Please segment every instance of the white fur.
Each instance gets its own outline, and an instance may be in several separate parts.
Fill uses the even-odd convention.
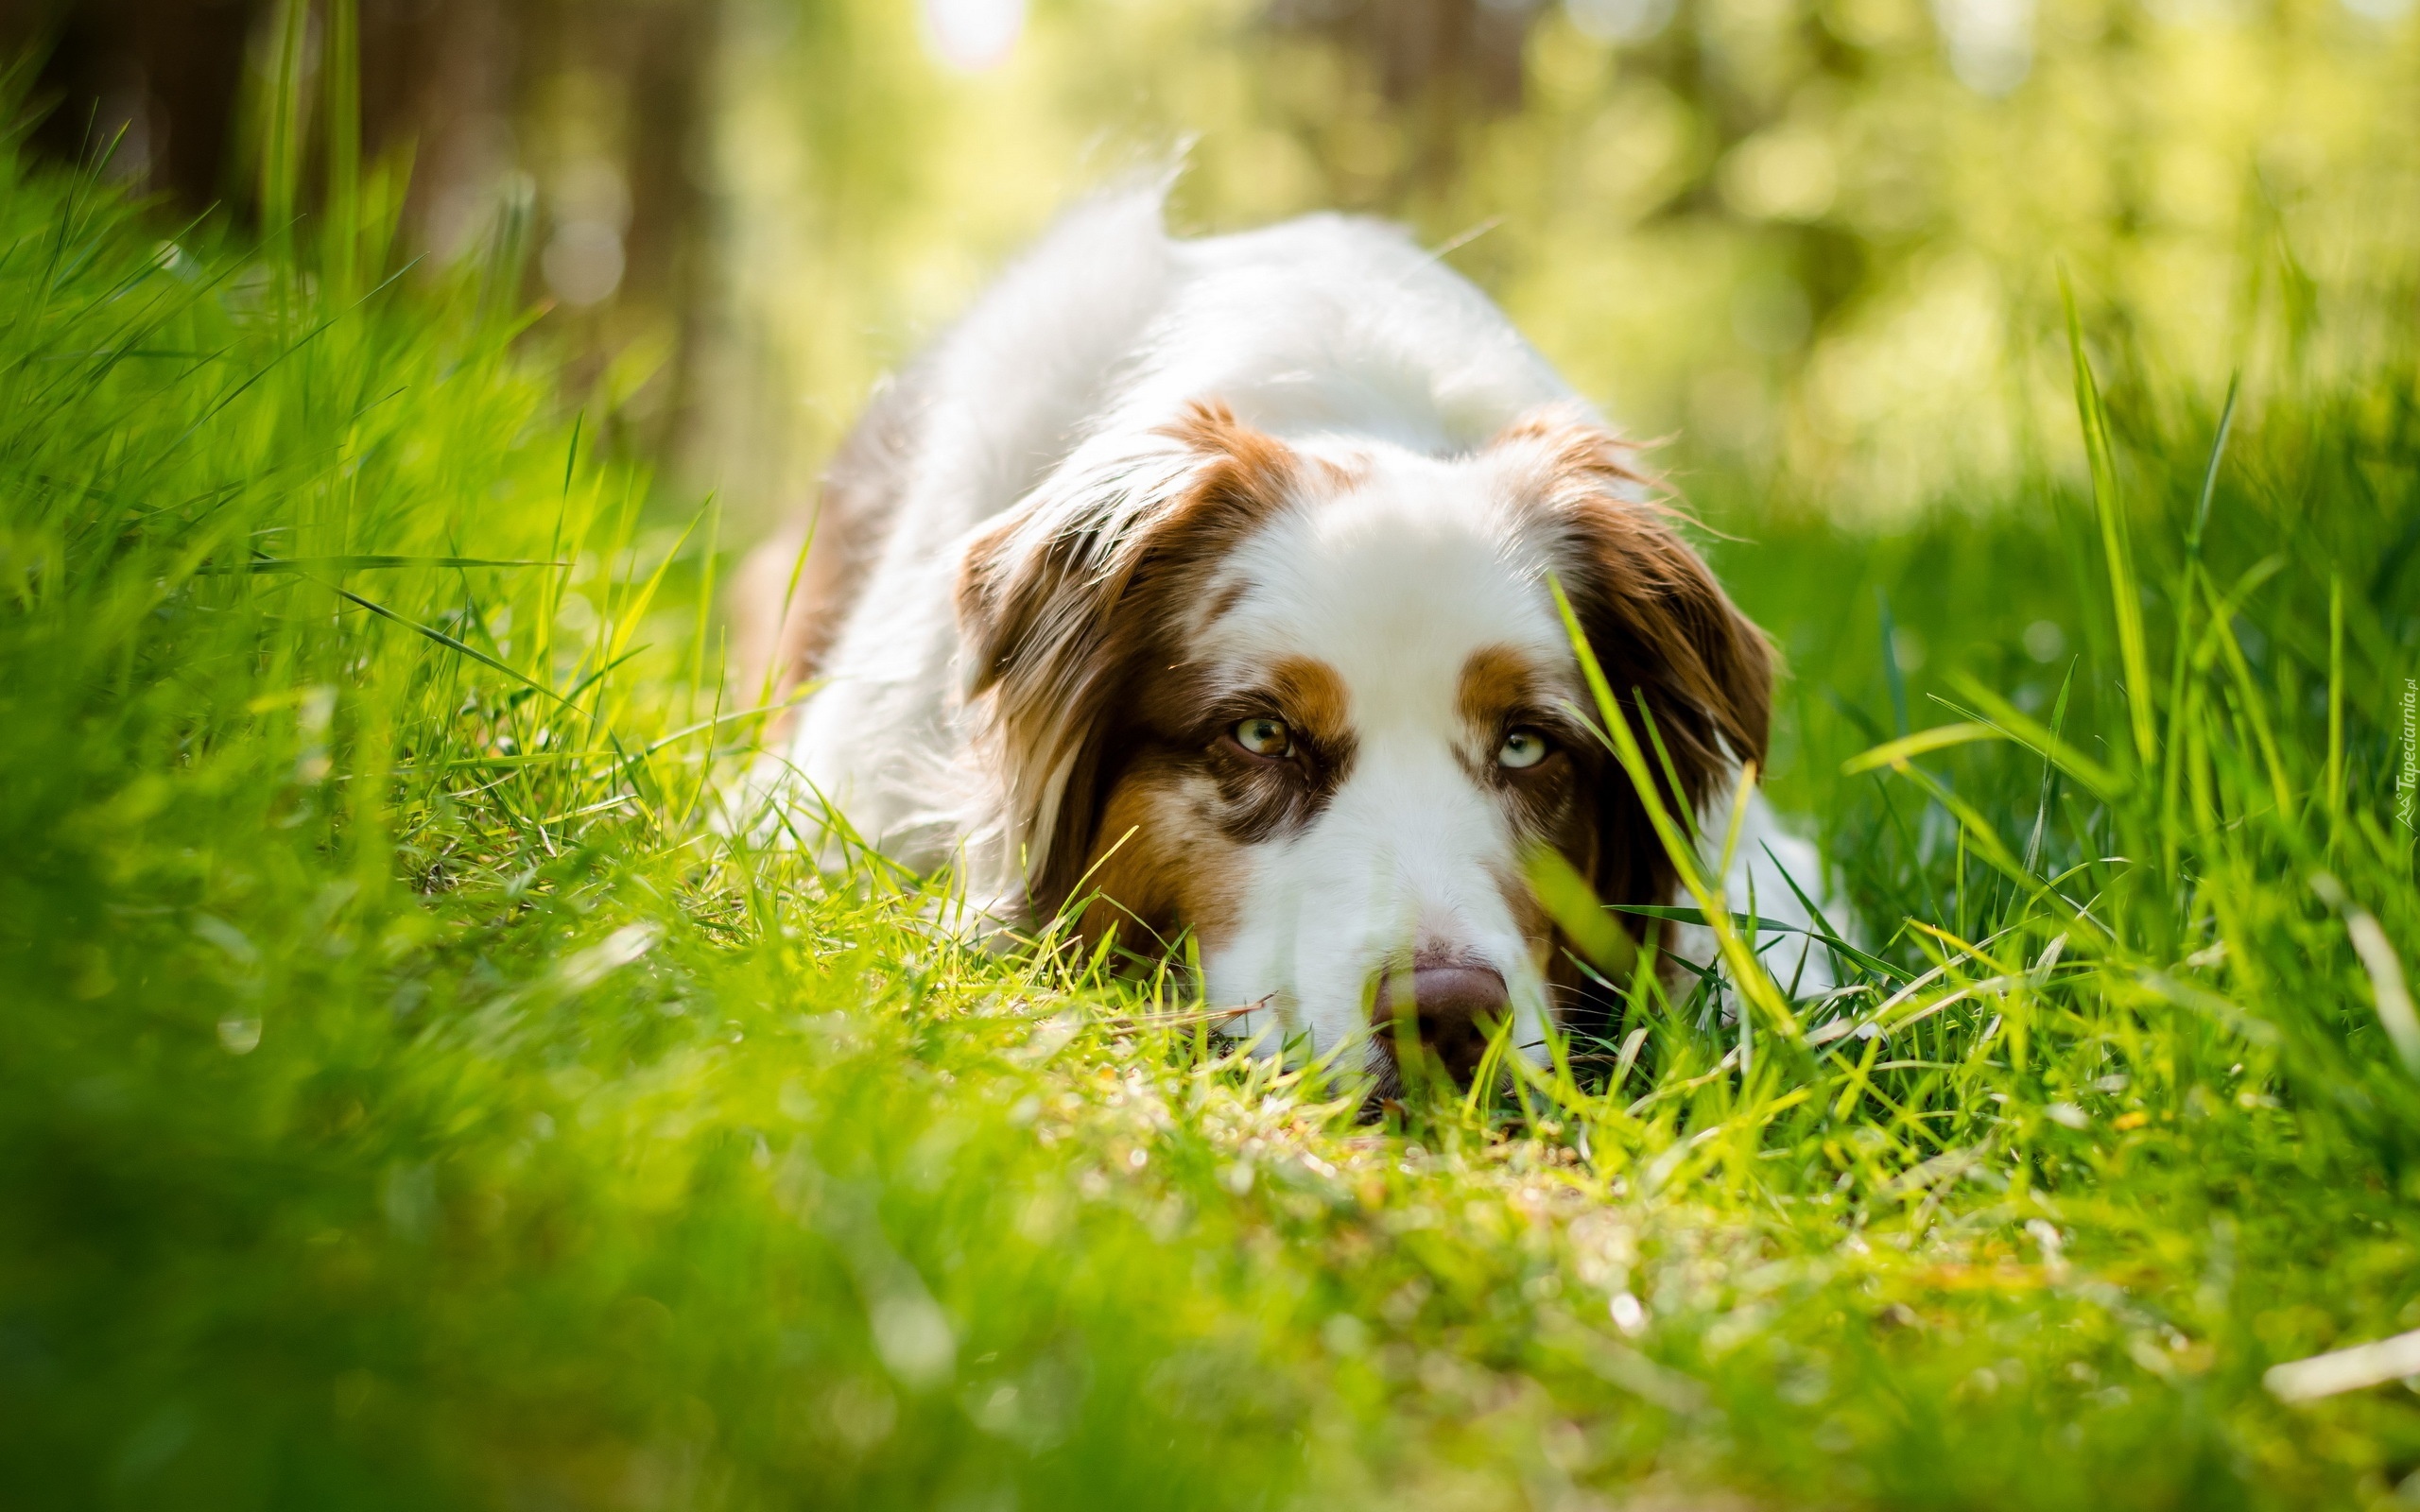
[[[1458,674],[1474,649],[1509,644],[1562,670],[1569,697],[1586,699],[1537,561],[1512,527],[1483,442],[1516,417],[1575,396],[1483,295],[1391,227],[1322,215],[1241,234],[1181,242],[1165,234],[1156,189],[1098,200],[1072,213],[1000,280],[928,357],[914,470],[865,592],[843,627],[788,749],[790,769],[868,841],[913,868],[958,860],[977,901],[1017,899],[1036,838],[1006,821],[959,693],[966,680],[952,594],[968,536],[1011,507],[1047,512],[1054,498],[1158,465],[1188,404],[1210,397],[1308,455],[1354,456],[1364,469],[1359,486],[1315,510],[1286,510],[1224,569],[1251,587],[1205,636],[1201,660],[1240,675],[1286,654],[1316,656],[1342,677],[1359,746],[1349,777],[1310,826],[1253,847],[1240,930],[1204,963],[1214,1004],[1269,1003],[1242,1026],[1324,1051],[1361,1032],[1372,973],[1415,948],[1446,950],[1496,967],[1512,989],[1519,1042],[1543,1041],[1545,993],[1493,876],[1516,864],[1505,819],[1456,761]],[[1761,848],[1770,844],[1810,895],[1820,897],[1821,865],[1754,798],[1727,890],[1744,909],[1752,875],[1759,912],[1785,922],[1806,921]],[[1801,990],[1830,985],[1819,954]],[[1794,948],[1774,953],[1785,984],[1796,967]]]
[[[1584,697],[1576,662],[1542,581],[1546,567],[1514,530],[1489,458],[1441,461],[1382,444],[1364,451],[1367,472],[1359,486],[1313,511],[1288,510],[1253,538],[1228,568],[1251,587],[1210,634],[1204,660],[1239,674],[1296,655],[1324,662],[1342,680],[1357,747],[1349,773],[1320,817],[1299,833],[1255,847],[1242,929],[1203,961],[1212,1001],[1248,1004],[1274,992],[1270,1010],[1239,1020],[1238,1033],[1305,1034],[1320,1049],[1338,1043],[1361,1024],[1365,985],[1376,965],[1429,950],[1476,959],[1497,970],[1512,991],[1516,1044],[1532,1049],[1545,1042],[1545,987],[1495,878],[1518,872],[1517,843],[1496,800],[1469,778],[1455,749],[1467,737],[1457,704],[1461,669],[1476,650],[1507,645],[1563,671],[1564,696]]]

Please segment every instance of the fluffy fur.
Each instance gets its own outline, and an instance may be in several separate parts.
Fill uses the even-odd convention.
[[[1670,902],[1676,879],[1628,782],[1574,712],[1589,702],[1547,583],[1562,582],[1616,688],[1635,694],[1672,758],[1676,808],[1719,813],[1743,762],[1765,756],[1772,660],[1636,472],[1635,458],[1478,291],[1390,227],[1327,215],[1202,241],[1169,239],[1155,191],[1101,198],[1070,214],[942,339],[878,394],[827,477],[804,569],[799,533],[769,543],[739,590],[743,636],[780,685],[821,678],[787,740],[780,791],[810,835],[828,817],[911,868],[955,861],[986,914],[1028,920],[1082,898],[1081,932],[1140,948],[1197,936],[1212,1003],[1254,1005],[1236,1027],[1318,1051],[1366,1040],[1374,1071],[1392,1073],[1383,1021],[1402,1012],[1450,1063],[1467,1063],[1467,1005],[1498,994],[1525,1049],[1540,1045],[1549,1015],[1584,1012],[1583,982],[1523,878],[1532,848],[1555,849],[1610,902]],[[1806,921],[1772,855],[1814,896],[1821,868],[1755,799],[1728,889],[1775,919]],[[1806,961],[1801,989],[1826,985],[1820,957]],[[1774,953],[1785,978],[1799,969],[1797,946]]]

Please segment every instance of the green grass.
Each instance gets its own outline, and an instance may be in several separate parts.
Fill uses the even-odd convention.
[[[1048,948],[987,954],[931,923],[937,884],[868,864],[838,879],[717,835],[707,816],[753,740],[752,694],[721,679],[714,511],[668,505],[556,411],[543,347],[516,342],[510,239],[489,267],[384,282],[397,185],[343,161],[345,214],[265,261],[205,232],[180,240],[94,182],[0,155],[0,1481],[20,1506],[1577,1507],[1734,1495],[1771,1505],[2221,1507],[2381,1503],[2420,1462],[2420,1404],[2399,1384],[2290,1408],[2262,1390],[2267,1366],[2420,1325],[2420,1084],[2385,1030],[2345,919],[2373,916],[2410,958],[2420,910],[2394,792],[2420,524],[2420,409],[2408,369],[2339,388],[2248,393],[2204,507],[2218,415],[2150,397],[2108,416],[2085,387],[2093,484],[2042,480],[1876,536],[1776,506],[1721,507],[1723,573],[1790,653],[1775,792],[1820,825],[1877,967],[1853,1015],[1918,980],[1873,1037],[1809,1035],[1822,1013],[1738,1031],[1643,990],[1612,1047],[1496,1100],[1429,1099],[1386,1125],[1216,1041],[1180,991]],[[1852,773],[1843,763],[1910,731],[1977,722],[2011,732]],[[2038,662],[2021,647],[2048,620],[2068,648]]]

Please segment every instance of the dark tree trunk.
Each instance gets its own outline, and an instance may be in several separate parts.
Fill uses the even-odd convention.
[[[251,0],[0,0],[0,45],[11,59],[46,46],[35,87],[36,102],[52,106],[31,137],[37,150],[59,160],[87,162],[115,143],[110,172],[166,195],[181,208],[193,213],[227,197],[235,111],[252,10]]]

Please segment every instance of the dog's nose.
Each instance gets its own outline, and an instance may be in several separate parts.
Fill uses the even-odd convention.
[[[1428,965],[1386,972],[1380,979],[1373,1008],[1373,1023],[1384,1037],[1397,1032],[1398,1018],[1409,1017],[1420,1044],[1457,1078],[1466,1080],[1476,1072],[1495,1030],[1507,1015],[1510,996],[1503,976],[1490,967],[1468,965]],[[1402,1013],[1403,995],[1409,991],[1410,1014]]]

